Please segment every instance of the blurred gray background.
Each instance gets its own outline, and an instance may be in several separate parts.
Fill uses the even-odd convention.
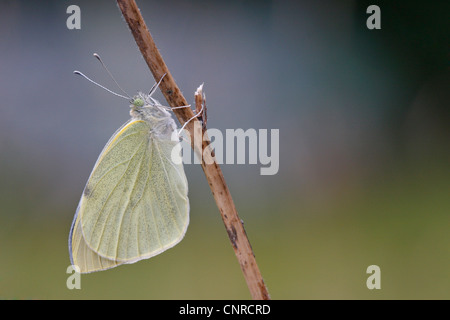
[[[260,165],[222,165],[224,174],[254,250],[260,268],[273,299],[367,299],[450,298],[449,177],[449,2],[387,1],[170,1],[138,1],[142,14],[175,80],[191,104],[195,89],[204,81],[208,107],[208,127],[222,129],[280,129],[280,170],[275,176],[260,176]],[[189,164],[184,167],[190,184],[191,223],[185,239],[173,249],[149,260],[82,277],[82,290],[66,289],[68,258],[67,236],[83,187],[103,146],[118,127],[128,119],[129,104],[71,73],[78,69],[105,86],[115,90],[114,84],[91,54],[97,51],[127,93],[148,90],[155,83],[114,1],[0,1],[0,299],[85,299],[94,298],[181,299],[246,299],[250,297],[200,165]],[[368,290],[366,268],[373,263],[381,267],[382,290]],[[366,29],[367,7],[376,3],[381,9],[381,30]],[[73,3],[81,8],[81,30],[68,30],[66,8]],[[160,92],[155,97],[166,104]]]

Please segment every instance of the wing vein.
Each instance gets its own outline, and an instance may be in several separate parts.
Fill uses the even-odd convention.
[[[131,191],[127,200],[126,205],[122,213],[120,220],[119,229],[119,233],[118,231],[119,236],[117,242],[116,253],[116,257],[117,257],[119,246],[121,231],[123,219],[127,210],[127,209],[129,206],[132,195],[136,187],[136,181],[138,180],[139,172],[133,182],[133,187]],[[141,171],[142,166],[144,162],[143,160],[145,156],[146,152],[145,150],[140,160],[139,168],[138,172]],[[133,216],[133,214],[131,211],[131,216]],[[127,236],[127,240],[128,242],[128,238]]]
[[[161,239],[159,230],[158,230],[155,216],[154,211],[152,206],[151,205],[149,206],[153,220],[155,226],[156,234],[160,247],[161,248],[163,248],[163,246],[161,242]],[[151,159],[154,155],[155,151],[153,147],[154,145],[154,143],[152,143],[152,150]],[[146,189],[150,194],[151,196],[151,191],[148,186],[148,182],[146,187]],[[148,181],[149,181],[150,177],[150,175],[149,173],[149,177]],[[151,165],[150,168],[151,170]],[[150,173],[150,169],[149,172]],[[151,164],[151,161],[150,162]]]
[[[145,142],[143,140],[139,146],[136,151],[133,155],[128,162],[127,168],[124,171],[124,172],[113,188],[104,202],[97,215],[96,220],[92,229],[91,235],[91,239],[92,239],[92,235],[96,229],[99,217],[100,217],[106,204],[109,202],[111,196],[124,177],[128,169],[130,164],[134,157],[137,153],[141,144]],[[105,223],[101,231],[101,233],[99,243],[99,245],[103,237],[104,229],[106,222],[109,218],[110,214],[110,212],[109,212],[106,218]],[[97,245],[97,249],[98,251],[98,247]]]
[[[162,159],[161,152],[161,151],[156,142],[155,144],[159,152],[158,153],[159,156],[161,161],[161,165],[164,170],[165,175],[167,179],[169,188],[170,191],[176,207],[177,207],[177,212],[180,212],[180,209],[176,200],[175,201],[176,198],[173,192],[171,185],[171,181],[168,174],[165,166]],[[180,233],[182,232],[182,230],[178,224],[178,223],[173,215],[171,215],[172,220],[174,221],[174,226],[175,224],[177,228]]]

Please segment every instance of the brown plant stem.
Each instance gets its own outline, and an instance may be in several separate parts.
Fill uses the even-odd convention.
[[[206,133],[202,134],[202,127],[197,119],[193,119],[185,128],[189,133],[191,137],[203,137],[201,145],[194,143],[195,139],[191,139],[191,145],[202,161],[202,167],[223,220],[225,227],[253,299],[266,300],[270,297],[261,275],[241,220],[238,215],[229,190],[227,186],[221,170],[214,158],[214,154],[209,147],[210,140]],[[188,104],[175,82],[154,42],[152,37],[134,0],[117,0],[118,5],[152,74],[157,82],[165,73],[166,75],[159,86],[170,107],[184,106]],[[182,125],[195,115],[190,108],[180,108],[173,111]]]

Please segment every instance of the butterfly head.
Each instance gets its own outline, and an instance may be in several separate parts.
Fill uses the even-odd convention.
[[[145,104],[144,98],[143,100],[140,96],[136,96],[131,100],[132,106],[133,107],[139,108],[144,106]]]

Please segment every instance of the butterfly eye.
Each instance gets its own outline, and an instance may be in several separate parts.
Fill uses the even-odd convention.
[[[144,100],[140,98],[136,98],[132,100],[132,104],[137,107],[143,107],[144,105]]]

